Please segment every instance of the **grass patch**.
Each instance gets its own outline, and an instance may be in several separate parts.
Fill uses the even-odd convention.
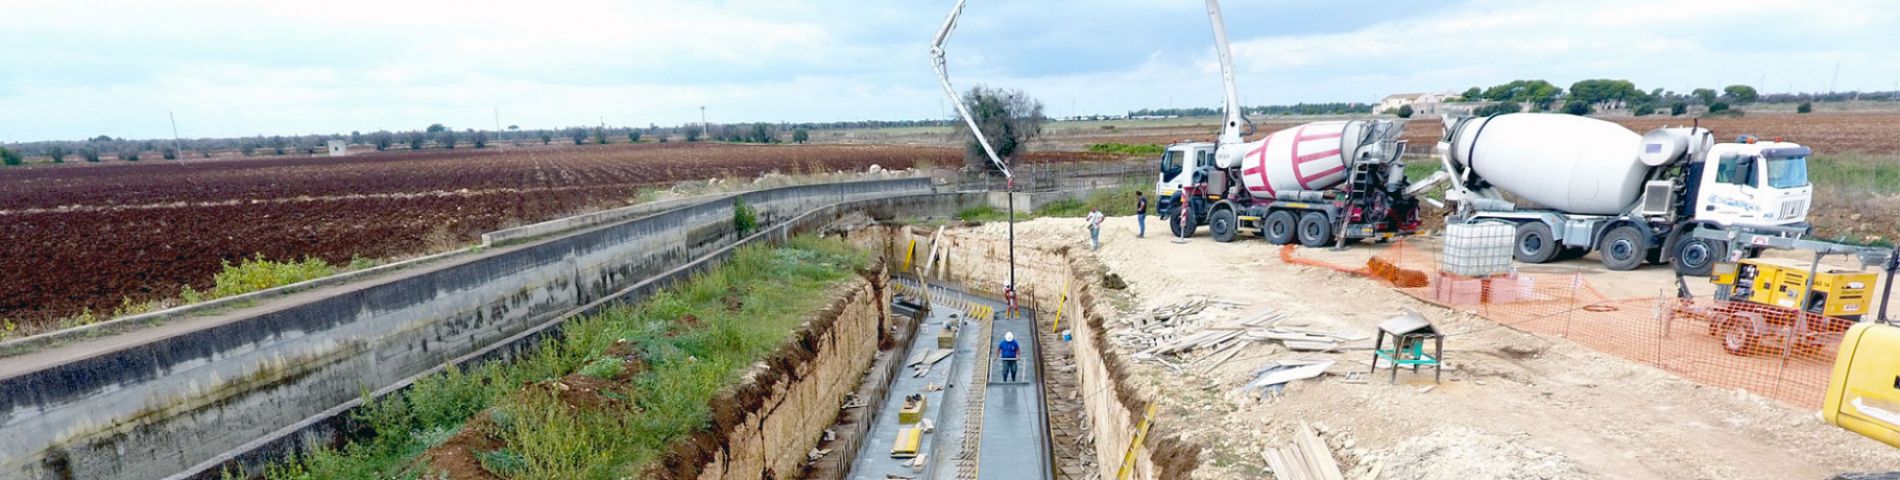
[[[1816,189],[1845,194],[1850,193],[1866,193],[1889,194],[1900,193],[1900,156],[1857,153],[1814,155],[1809,161],[1809,177]]]
[[[1094,208],[1098,208],[1107,216],[1129,216],[1135,214],[1136,206],[1135,192],[1143,192],[1149,199],[1149,211],[1153,214],[1156,204],[1151,177],[1145,175],[1123,179],[1120,184],[1112,188],[1101,189],[1091,192],[1084,198],[1059,201],[1048,204],[1035,212],[1034,217],[1084,217]]]
[[[1008,218],[1007,211],[988,205],[981,205],[963,210],[956,214],[956,218],[963,221],[986,222],[1007,221]]]
[[[339,449],[320,451],[268,468],[267,479],[418,478],[428,473],[414,459],[464,427],[478,412],[486,412],[491,422],[480,422],[481,432],[500,443],[499,449],[474,453],[487,470],[512,478],[606,479],[635,477],[673,442],[710,427],[713,396],[785,341],[808,314],[830,300],[822,293],[846,280],[870,259],[841,241],[800,237],[780,247],[751,246],[739,250],[726,264],[658,293],[638,305],[616,307],[568,325],[564,336],[509,362],[491,362],[467,373],[455,369],[424,379],[408,391],[369,404],[355,414],[355,420],[371,427],[375,434]],[[576,408],[567,390],[539,387],[575,374],[601,379],[620,377],[634,359],[647,367],[629,378],[607,382],[596,403]]]
[[[1100,143],[1089,145],[1088,152],[1128,155],[1155,156],[1162,154],[1165,150],[1165,146],[1157,144],[1134,144],[1112,143]]]
[[[301,261],[277,261],[267,260],[261,254],[251,259],[243,259],[235,265],[227,261],[223,262],[222,270],[214,276],[214,286],[210,293],[210,298],[218,298],[238,295],[296,283],[332,275],[339,272],[338,268],[321,259],[308,257]]]

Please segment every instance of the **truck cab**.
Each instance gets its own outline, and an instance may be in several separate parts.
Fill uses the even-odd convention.
[[[1190,189],[1189,197],[1191,202],[1196,200],[1205,201],[1194,197],[1200,192],[1193,192],[1190,187],[1203,183],[1205,179],[1196,179],[1196,173],[1214,166],[1215,158],[1216,144],[1211,142],[1186,142],[1169,145],[1162,154],[1159,160],[1158,177],[1154,188],[1156,213],[1164,218],[1172,218],[1179,214],[1177,210],[1177,193],[1185,189]],[[1199,209],[1190,209],[1192,213]],[[1171,229],[1175,222],[1170,222]]]
[[[1757,142],[1751,137],[1743,137],[1739,143],[1715,144],[1705,157],[1698,179],[1692,179],[1693,199],[1685,216],[1726,225],[1788,227],[1804,227],[1813,189],[1808,178],[1807,160],[1811,153],[1809,148],[1789,142]]]

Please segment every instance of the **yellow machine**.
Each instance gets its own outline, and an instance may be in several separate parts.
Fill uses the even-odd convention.
[[[1885,323],[1863,322],[1849,329],[1843,339],[1833,370],[1823,410],[1826,422],[1900,448],[1900,327]]]
[[[1803,303],[1801,299],[1812,263],[1797,260],[1761,258],[1716,265],[1710,281],[1718,286],[1716,299],[1807,310],[1810,313],[1854,321],[1871,312],[1873,298],[1872,291],[1877,282],[1878,273],[1828,268],[1824,265],[1817,271],[1813,284],[1813,296]]]

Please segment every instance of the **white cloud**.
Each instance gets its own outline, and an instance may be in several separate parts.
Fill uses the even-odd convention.
[[[320,3],[201,0],[174,2],[83,0],[0,0],[9,27],[1,34],[0,141],[111,136],[169,137],[166,111],[175,111],[187,137],[414,128],[432,123],[492,127],[497,107],[504,125],[552,127],[599,122],[645,125],[697,121],[702,104],[719,121],[792,121],[933,117],[943,111],[924,45],[951,3],[943,1],[813,0],[499,2],[344,0]],[[1900,44],[1900,9],[1880,0],[1833,0],[1792,6],[1769,0],[1629,0],[1522,2],[1471,0],[1463,3],[1396,6],[1275,0],[1232,0],[1226,5],[1244,101],[1250,104],[1369,100],[1397,91],[1454,90],[1524,78],[1543,78],[1562,85],[1584,78],[1628,78],[1644,88],[1684,89],[1766,80],[1766,91],[1826,90],[1835,62],[1843,64],[1840,89],[1889,89],[1900,73],[1889,49]],[[949,50],[955,83],[1021,88],[1043,99],[1051,114],[1114,113],[1143,107],[1217,105],[1220,90],[1205,18],[1194,2],[1051,0],[971,4]]]

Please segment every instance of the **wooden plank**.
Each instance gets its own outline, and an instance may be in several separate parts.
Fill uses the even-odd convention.
[[[1344,480],[1344,474],[1340,471],[1337,461],[1332,455],[1329,447],[1321,440],[1317,436],[1306,423],[1302,422],[1299,429],[1300,441],[1304,445],[1318,480]]]

